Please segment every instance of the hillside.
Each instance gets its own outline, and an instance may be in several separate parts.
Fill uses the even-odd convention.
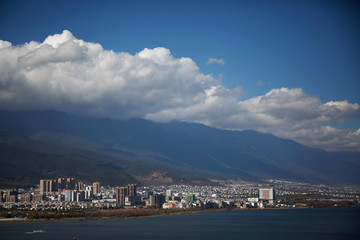
[[[80,159],[79,157],[67,157],[45,154],[31,151],[16,147],[4,145],[0,145],[0,162],[1,166],[0,173],[0,184],[2,187],[29,186],[34,186],[35,184],[39,184],[39,180],[44,178],[73,177],[89,183],[96,181],[100,181],[104,184],[112,185],[116,183],[120,185],[125,184],[129,182],[138,183],[138,181],[120,169],[116,169],[111,166],[99,164],[92,164]]]
[[[162,178],[177,176],[177,180],[196,176],[203,177],[237,177],[249,179],[264,179],[271,178],[323,183],[340,184],[345,183],[360,184],[360,153],[356,152],[348,153],[336,153],[310,148],[290,140],[281,139],[269,134],[265,134],[253,131],[231,131],[212,128],[199,124],[192,124],[180,122],[162,123],[155,123],[141,119],[123,120],[96,119],[73,116],[58,112],[50,111],[24,111],[22,112],[0,112],[0,130],[14,134],[25,136],[35,140],[55,145],[80,149],[106,155],[109,159],[107,164],[122,167],[127,173],[140,179],[151,181],[152,174],[158,169]],[[127,160],[133,164],[126,164]],[[147,172],[149,168],[153,170]]]

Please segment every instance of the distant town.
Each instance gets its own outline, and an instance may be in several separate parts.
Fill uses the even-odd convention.
[[[236,209],[259,208],[284,208],[307,207],[336,207],[356,205],[360,204],[360,186],[342,186],[338,187],[276,180],[268,180],[263,183],[255,183],[231,180],[226,181],[211,179],[212,185],[201,186],[181,185],[157,186],[138,186],[131,184],[116,187],[104,186],[99,182],[85,183],[74,178],[59,178],[55,179],[42,179],[36,187],[28,189],[1,189],[0,204],[2,217],[24,217],[35,218],[33,213],[42,212],[59,212],[63,213],[89,209],[211,209]]]

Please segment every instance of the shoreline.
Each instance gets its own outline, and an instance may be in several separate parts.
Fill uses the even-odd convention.
[[[71,217],[67,216],[55,217],[24,218],[0,218],[0,224],[25,222],[50,221],[66,221],[70,220],[81,221],[106,220],[111,219],[129,219],[151,217],[158,217],[172,215],[190,214],[203,213],[214,212],[233,211],[252,210],[285,209],[306,209],[311,207],[291,207],[287,208],[244,208],[222,209],[122,209],[100,210],[94,211],[84,212],[85,216],[77,216]]]
[[[137,218],[154,217],[158,217],[170,215],[191,214],[197,213],[208,212],[231,211],[226,209],[176,209],[172,210],[166,209],[113,209],[109,210],[99,210],[95,211],[83,212],[89,216],[78,216],[70,217],[66,216],[56,217],[51,217],[29,218],[0,218],[0,223],[8,223],[45,221],[65,221],[69,220],[84,221],[100,220],[115,219],[130,219]],[[97,215],[90,215],[95,212]]]
[[[82,212],[86,216],[62,216],[62,215],[66,213],[61,213],[61,216],[47,217],[29,218],[23,218],[19,217],[11,218],[0,218],[0,224],[13,223],[31,222],[46,221],[88,221],[99,220],[122,219],[132,219],[136,218],[157,217],[172,215],[174,215],[204,213],[231,211],[254,210],[256,211],[261,210],[278,210],[301,209],[310,209],[333,208],[351,208],[349,207],[306,207],[302,206],[300,207],[293,207],[271,208],[234,208],[228,209],[224,208],[218,209],[196,209],[198,208],[190,209],[143,209],[139,208],[135,209],[113,209],[86,211]],[[80,212],[69,212],[66,214],[74,214]],[[54,214],[58,212],[53,212]]]

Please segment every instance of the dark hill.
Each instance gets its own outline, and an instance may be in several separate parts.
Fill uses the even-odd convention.
[[[155,123],[141,119],[125,120],[94,119],[74,116],[52,111],[24,111],[22,112],[0,112],[0,130],[63,146],[78,148],[89,151],[94,151],[112,157],[111,164],[118,165],[114,159],[125,159],[141,166],[163,167],[162,171],[169,169],[176,169],[182,173],[187,172],[190,176],[195,174],[207,177],[220,174],[228,176],[236,176],[244,178],[261,179],[271,178],[333,184],[347,183],[360,184],[360,153],[336,153],[310,148],[293,141],[278,138],[270,134],[265,134],[253,131],[231,131],[212,128],[199,124],[192,124],[180,122],[162,123]],[[140,175],[144,173],[133,166],[128,169],[128,173]]]

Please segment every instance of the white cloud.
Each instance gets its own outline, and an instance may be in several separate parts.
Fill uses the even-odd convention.
[[[130,118],[143,118],[164,122],[174,120],[197,122],[224,129],[253,129],[258,131],[272,133],[277,136],[292,139],[308,145],[329,150],[360,150],[360,129],[354,132],[332,128],[326,124],[344,122],[359,116],[359,104],[346,101],[331,101],[323,104],[318,97],[308,95],[300,89],[274,89],[264,95],[238,102],[238,97],[243,94],[243,88],[228,89],[222,85],[221,80],[201,73],[194,61],[189,58],[174,58],[167,48],[145,49],[134,55],[124,52],[118,53],[103,49],[101,45],[77,39],[68,30],[62,33],[50,36],[42,43],[32,42],[19,46],[13,46],[10,42],[0,41],[0,110],[17,109],[52,109],[77,114],[125,119]]]
[[[225,65],[226,63],[224,59],[222,58],[218,59],[214,58],[209,58],[207,64],[207,65],[214,64]]]

